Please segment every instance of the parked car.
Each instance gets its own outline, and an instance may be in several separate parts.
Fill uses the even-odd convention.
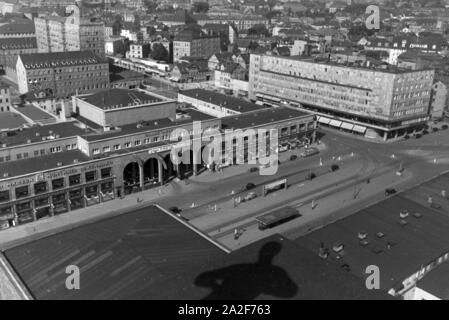
[[[298,156],[296,155],[291,155],[290,157],[290,161],[293,161],[298,159]]]
[[[434,132],[438,132],[439,130],[439,128],[435,127],[433,127],[432,130]]]
[[[338,165],[334,164],[331,166],[331,171],[334,172],[339,170],[340,169]]]
[[[170,211],[176,214],[180,214],[182,210],[175,206],[171,207],[170,206],[169,211]]]
[[[429,132],[428,130],[423,130],[422,133],[422,135],[426,135],[430,133]]]
[[[414,138],[417,139],[419,139],[423,136],[420,134],[415,134]]]
[[[257,167],[253,167],[251,168],[250,168],[249,172],[252,173],[258,172],[260,169]]]
[[[385,194],[386,198],[388,196],[390,196],[397,193],[396,189],[392,188],[388,188],[385,190]]]
[[[289,145],[288,143],[284,143],[280,145],[279,148],[279,153],[286,152],[289,150]]]
[[[242,192],[244,191],[248,191],[253,189],[257,186],[253,183],[248,183],[242,188]]]
[[[0,230],[4,230],[9,228],[10,226],[8,221],[0,221]]]
[[[409,135],[405,135],[404,138],[406,140],[410,139],[410,136]]]
[[[449,127],[449,126],[445,124],[443,125],[442,125],[441,129],[443,130],[447,130]]]

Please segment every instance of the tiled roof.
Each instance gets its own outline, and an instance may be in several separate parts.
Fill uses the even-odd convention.
[[[37,48],[36,38],[32,37],[26,37],[22,38],[4,38],[0,39],[0,49],[22,49]]]
[[[89,51],[75,51],[71,52],[44,53],[24,54],[20,55],[20,59],[21,59],[26,69],[35,69],[44,68],[65,66],[74,65],[85,65],[102,63],[106,63],[105,60],[97,56],[93,53]]]
[[[0,34],[12,34],[31,33],[35,33],[35,29],[34,24],[28,23],[12,23],[6,25],[0,26]]]

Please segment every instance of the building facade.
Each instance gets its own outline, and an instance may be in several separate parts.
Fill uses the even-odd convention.
[[[259,100],[277,104],[283,103],[310,110],[322,117],[320,122],[325,125],[329,125],[358,133],[373,138],[383,137],[385,140],[403,134],[408,130],[422,126],[429,118],[429,108],[431,89],[434,77],[434,70],[422,70],[414,71],[408,70],[376,68],[370,65],[362,66],[349,66],[336,63],[329,63],[326,59],[322,61],[297,57],[286,57],[259,55],[251,55],[249,78],[249,97],[253,100]]]
[[[222,132],[226,129],[256,129],[277,130],[280,141],[298,140],[307,137],[312,138],[316,128],[315,116],[300,111],[283,108],[276,110],[265,109],[220,119],[205,115],[193,109],[188,108],[176,113],[175,119],[146,117],[137,123],[121,126],[115,130],[93,131],[88,128],[84,129],[79,123],[65,123],[24,129],[2,139],[5,143],[0,146],[0,220],[8,223],[2,223],[2,228],[34,222],[52,216],[94,205],[167,183],[172,178],[177,177],[182,178],[197,173],[206,164],[201,159],[201,154],[209,141],[201,141],[201,152],[185,151],[186,158],[191,160],[174,165],[170,155],[177,142],[171,141],[170,136],[177,129],[183,129],[185,133],[194,138],[196,134],[212,129]],[[228,160],[224,155],[236,154],[237,148],[242,148],[246,159],[256,156],[248,153],[250,140],[242,139],[242,143],[225,145],[222,161]],[[133,100],[133,93],[139,99],[144,99],[138,92],[122,91],[117,99]],[[95,107],[100,108],[103,98],[93,95],[89,108]],[[194,132],[193,121],[200,121],[201,132]],[[74,99],[84,100],[84,95]],[[155,106],[148,104],[149,111]],[[80,110],[86,106],[79,105]]]
[[[55,15],[42,18],[34,18],[38,49],[39,53],[74,51],[91,51],[97,55],[104,56],[105,50],[105,30],[103,22],[87,18],[80,17],[79,9],[75,6],[69,7],[74,11],[73,14],[67,17],[53,16]]]
[[[2,112],[6,112],[11,111],[11,100],[10,89],[8,85],[3,82],[0,81],[0,113]]]
[[[29,54],[38,52],[37,51],[36,37],[29,38],[6,38],[0,39],[0,64],[3,68],[7,77],[14,82],[17,82],[17,76],[16,69],[17,57],[21,54]]]
[[[88,93],[103,90],[109,87],[109,66],[108,62],[89,51],[78,51],[76,52],[46,53],[25,54],[18,57],[16,67],[19,91],[21,94],[32,93],[38,95],[61,97],[70,97],[74,94],[79,93]]]
[[[150,43],[136,43],[130,45],[129,57],[139,59],[148,58],[151,51],[152,44]]]
[[[193,30],[184,30],[177,35],[174,39],[173,44],[173,58],[175,62],[186,56],[197,57],[208,57],[214,53],[220,52],[221,42],[220,37],[214,36],[209,36],[201,31]]]

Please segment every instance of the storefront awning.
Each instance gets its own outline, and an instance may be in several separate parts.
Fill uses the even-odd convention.
[[[324,117],[320,116],[319,118],[318,116],[318,122],[324,124],[330,124],[328,123],[332,120],[331,119]]]
[[[353,131],[363,134],[366,132],[367,128],[362,126],[355,125],[353,129]]]
[[[334,127],[340,128],[342,124],[342,122],[337,120],[331,120],[329,124],[330,125]]]
[[[354,125],[349,123],[343,122],[341,126],[342,129],[351,130],[353,130]]]

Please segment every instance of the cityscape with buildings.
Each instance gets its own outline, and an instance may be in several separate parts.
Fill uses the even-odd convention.
[[[228,301],[265,300],[449,300],[449,0],[0,0],[0,300],[213,300]],[[251,314],[269,315],[270,304],[261,303]],[[190,314],[187,306],[179,314]]]

